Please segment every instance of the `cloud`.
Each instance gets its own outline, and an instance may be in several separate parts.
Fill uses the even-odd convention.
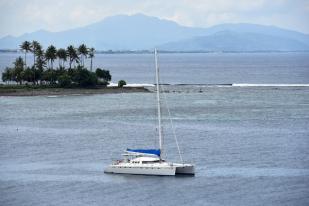
[[[143,13],[147,15],[154,16],[175,21],[182,25],[191,26],[208,27],[216,24],[225,23],[233,23],[242,22],[273,25],[297,30],[309,33],[309,24],[306,22],[309,17],[309,3],[305,0],[274,0],[270,1],[266,0],[188,0],[155,0],[73,0],[59,1],[41,0],[0,0],[0,37],[8,34],[19,35],[25,32],[30,32],[41,29],[53,31],[59,31],[82,26],[99,21],[108,16],[120,14],[126,14]]]

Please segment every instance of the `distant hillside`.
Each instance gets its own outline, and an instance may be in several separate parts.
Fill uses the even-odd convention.
[[[177,51],[233,51],[237,52],[254,51],[309,51],[309,41],[307,43],[298,39],[294,39],[286,37],[264,34],[248,32],[222,31],[220,31],[211,35],[195,37],[188,39],[174,42],[166,43],[157,47],[162,50]]]
[[[45,46],[52,44],[56,45],[58,47],[63,47],[69,44],[73,44],[77,45],[83,43],[94,47],[98,50],[106,50],[110,49],[117,50],[124,50],[129,49],[133,50],[153,48],[156,45],[162,44],[174,40],[179,40],[192,37],[197,35],[201,35],[205,33],[205,29],[184,27],[172,21],[163,20],[153,17],[146,16],[141,14],[131,16],[123,15],[119,15],[105,18],[101,21],[84,27],[60,32],[50,32],[42,30],[36,32],[25,34],[19,37],[14,37],[10,36],[0,39],[0,49],[16,49],[21,42],[27,40],[36,40],[40,42]]]
[[[309,35],[298,32],[282,29],[275,27],[250,24],[223,24],[208,28],[197,28],[181,26],[174,22],[140,14],[130,16],[124,15],[119,15],[106,18],[99,22],[84,27],[58,32],[51,32],[43,30],[25,34],[18,37],[8,36],[0,39],[0,49],[17,49],[21,43],[26,40],[36,40],[42,43],[44,47],[52,44],[58,47],[64,47],[70,44],[77,45],[84,43],[99,50],[135,50],[152,49],[156,47],[167,50],[182,50],[186,51],[193,50],[203,50],[207,51],[228,50],[244,51],[267,50],[293,51],[298,50],[308,50],[309,40]]]

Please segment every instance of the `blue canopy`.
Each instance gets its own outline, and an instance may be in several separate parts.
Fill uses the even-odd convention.
[[[153,154],[159,156],[160,156],[161,151],[159,150],[161,149],[127,149],[128,152],[135,152],[140,153]]]

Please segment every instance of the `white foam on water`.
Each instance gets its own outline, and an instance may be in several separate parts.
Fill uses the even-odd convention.
[[[123,86],[125,87],[151,87],[155,86],[154,84],[144,83],[133,83],[131,84],[127,84]],[[119,85],[116,83],[110,82],[108,86],[106,87],[116,87]]]
[[[45,97],[49,98],[58,98],[60,96],[58,95],[50,95]]]
[[[309,87],[309,84],[255,84],[239,83],[233,83],[232,86],[235,87]]]
[[[106,86],[109,87],[114,87],[119,85],[116,83],[111,82]]]
[[[143,83],[141,84],[128,84],[123,87],[152,87],[156,85],[152,84]]]
[[[260,84],[242,83],[235,83],[231,84],[171,84],[168,86],[184,86],[203,87],[309,87],[309,84],[270,84],[272,83],[266,84]],[[128,84],[123,87],[154,87],[155,85],[156,84],[142,83],[131,83],[133,84]],[[119,85],[116,83],[112,83],[112,82],[107,86],[110,87],[115,87]]]

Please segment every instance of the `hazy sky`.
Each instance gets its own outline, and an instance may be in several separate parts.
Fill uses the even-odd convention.
[[[175,21],[182,25],[191,26],[208,27],[216,24],[225,23],[236,23],[240,22],[253,23],[268,25],[273,25],[309,33],[309,0],[0,0],[0,37],[7,35],[20,35],[26,32],[30,32],[42,29],[53,31],[60,31],[85,25],[99,21],[107,16],[122,14],[129,14],[142,13],[148,15]]]

